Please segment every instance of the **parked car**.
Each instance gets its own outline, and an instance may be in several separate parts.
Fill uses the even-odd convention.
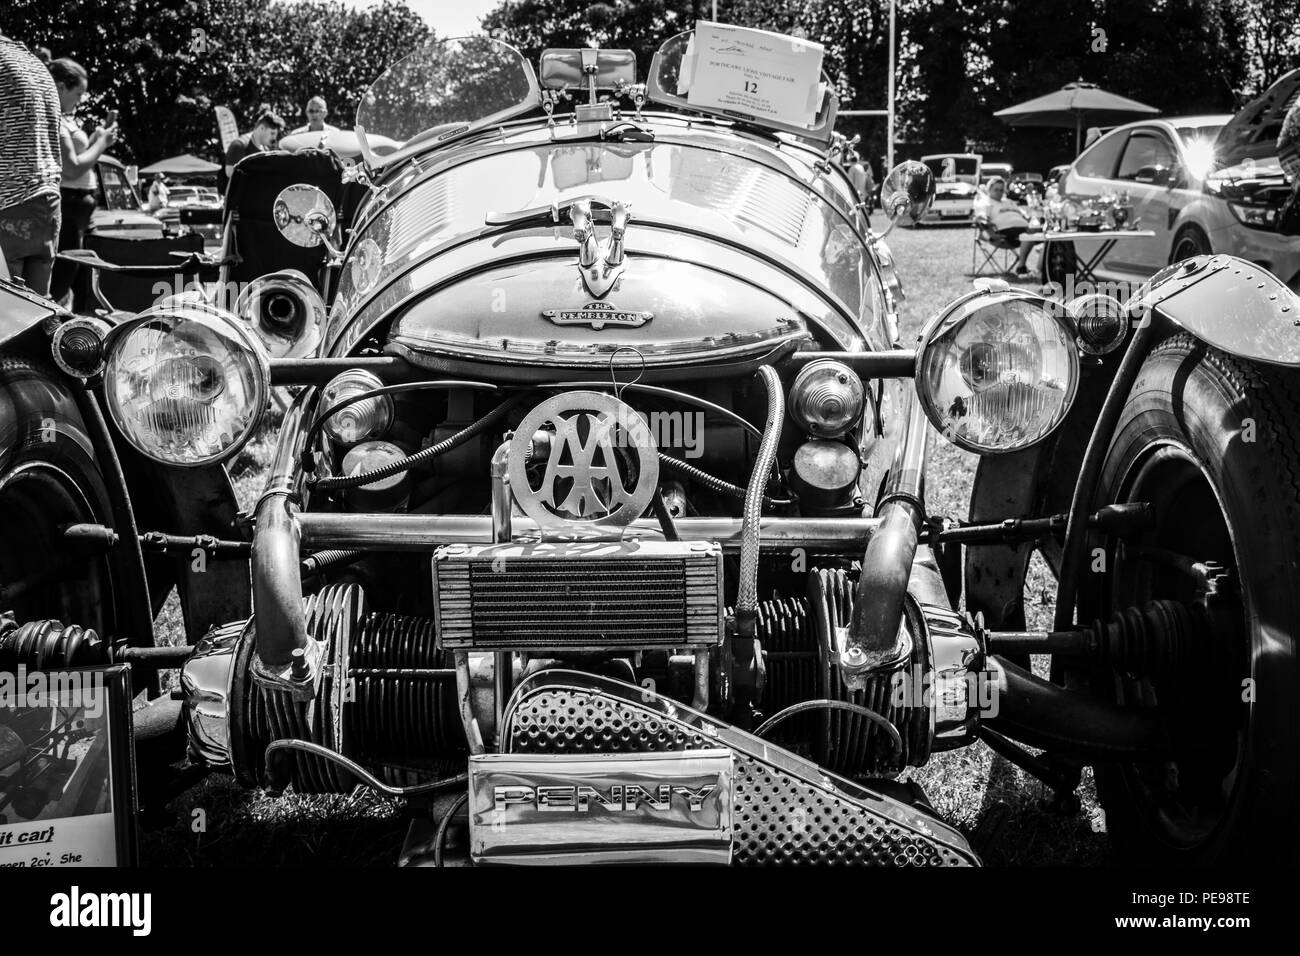
[[[1236,114],[1167,118],[1125,124],[1100,139],[1074,162],[1063,183],[1063,192],[1076,198],[1128,192],[1142,228],[1156,231],[1155,240],[1120,241],[1096,270],[1100,279],[1129,281],[1148,277],[1170,263],[1207,253],[1228,253],[1253,262],[1276,274],[1293,289],[1300,290],[1300,238],[1277,232],[1278,213],[1290,190],[1276,159],[1275,141],[1288,104],[1300,87],[1299,69],[1278,80],[1268,91]],[[1087,257],[1096,244],[1079,242],[1079,253]]]
[[[1031,194],[1041,198],[1045,195],[1046,188],[1042,174],[1030,172],[1013,173],[1007,187],[1007,196],[1012,199],[1022,204],[1027,203]]]
[[[1013,175],[1013,166],[1009,163],[998,162],[990,163],[984,162],[981,167],[979,185],[984,186],[994,177],[1001,177],[1004,181],[1009,183]]]
[[[222,206],[221,199],[215,188],[200,186],[177,185],[169,187],[167,205],[157,212],[157,217],[169,232],[178,233],[192,231],[214,241],[220,237],[220,226],[215,223],[208,223],[192,225],[183,225],[181,221],[181,209],[220,210]]]
[[[974,200],[981,178],[982,155],[977,154],[934,154],[921,157],[921,161],[931,172],[936,182],[936,193],[934,203],[921,219],[912,224],[942,222],[969,222],[973,220]]]
[[[99,235],[120,238],[156,238],[163,236],[164,226],[162,221],[146,212],[136,187],[127,177],[127,169],[120,161],[108,156],[101,156],[96,165],[97,187],[97,204],[91,220],[91,231]]]
[[[906,342],[899,330],[900,287],[885,233],[872,236],[846,169],[830,91],[814,115],[736,115],[734,102],[691,102],[682,91],[690,31],[668,39],[643,72],[627,51],[548,48],[535,69],[515,48],[488,36],[430,42],[390,68],[361,97],[355,126],[399,144],[346,169],[327,151],[250,155],[232,174],[221,281],[253,275],[232,312],[188,292],[114,323],[61,316],[52,303],[0,281],[0,588],[0,669],[121,662],[156,696],[158,669],[180,670],[174,692],[135,712],[137,768],[230,774],[242,785],[331,794],[367,785],[421,800],[403,861],[440,863],[453,853],[474,863],[976,864],[976,851],[899,773],[981,739],[1076,808],[1081,767],[1093,766],[1108,831],[1125,857],[1181,863],[1296,857],[1300,495],[1292,453],[1300,444],[1300,343],[1277,311],[1300,300],[1262,268],[1244,284],[1230,255],[1190,276],[1171,269],[1151,284],[1142,323],[1104,300],[1062,305],[1030,291],[989,285],[957,296]],[[260,426],[273,386],[296,386],[253,514],[240,521],[225,467]],[[978,459],[970,505],[955,517],[930,510],[929,430]],[[880,199],[891,224],[924,218],[937,193],[930,166],[905,161],[885,176]],[[1025,630],[1026,566],[1039,549],[1058,578],[1052,631]],[[175,586],[189,646],[152,648],[149,621]],[[1052,656],[1053,681],[1030,671],[1029,654]],[[166,802],[142,783],[146,808]]]
[[[1044,182],[1045,191],[1054,185],[1058,184],[1070,167],[1070,164],[1061,164],[1051,168]]]

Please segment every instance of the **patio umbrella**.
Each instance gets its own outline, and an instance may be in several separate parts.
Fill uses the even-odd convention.
[[[151,174],[168,174],[181,176],[216,173],[221,167],[217,164],[205,161],[191,154],[184,154],[159,161],[141,169],[140,173]]]
[[[1094,84],[1080,80],[1067,84],[1058,91],[994,112],[1010,126],[1024,126],[1076,128],[1076,153],[1080,151],[1085,115],[1092,125],[1111,125],[1124,122],[1136,115],[1157,115],[1160,111],[1154,107],[1102,90]]]

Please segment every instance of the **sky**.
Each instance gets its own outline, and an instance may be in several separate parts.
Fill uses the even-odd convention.
[[[452,37],[480,32],[479,20],[498,4],[498,0],[405,0],[406,5],[421,15],[439,37]],[[379,0],[343,0],[347,6],[362,9],[376,4]]]

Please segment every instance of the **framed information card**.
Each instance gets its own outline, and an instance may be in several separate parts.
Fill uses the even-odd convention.
[[[677,94],[685,94],[688,104],[705,109],[723,110],[797,127],[813,128],[825,91],[822,79],[823,45],[812,41],[760,30],[699,21],[682,62]]]
[[[122,866],[136,863],[135,783],[133,761],[130,674],[126,666],[59,671],[29,671],[24,667],[0,673],[0,868],[38,868],[60,866]]]

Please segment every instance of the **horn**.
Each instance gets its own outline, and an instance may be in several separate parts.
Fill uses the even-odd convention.
[[[324,299],[305,274],[296,269],[265,274],[248,284],[236,301],[235,312],[248,323],[258,338],[263,342],[272,358],[295,358],[310,354],[318,343],[326,312]]]

